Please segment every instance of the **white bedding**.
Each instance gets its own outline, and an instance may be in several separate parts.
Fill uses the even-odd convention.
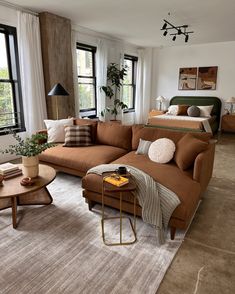
[[[212,133],[212,131],[211,127],[209,123],[209,118],[203,117],[198,117],[182,116],[162,114],[163,115],[153,116],[157,118],[157,119],[170,120],[175,120],[192,121],[197,121],[202,123],[204,128],[206,132]]]

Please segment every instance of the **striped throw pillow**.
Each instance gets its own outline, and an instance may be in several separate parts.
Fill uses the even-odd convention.
[[[66,126],[65,129],[65,143],[62,145],[65,147],[73,147],[84,146],[88,146],[92,145],[91,136],[91,125],[75,125],[71,126]]]
[[[136,154],[144,154],[144,155],[148,154],[148,149],[149,151],[150,146],[152,143],[151,141],[147,141],[142,139],[140,139],[139,144],[137,149]]]

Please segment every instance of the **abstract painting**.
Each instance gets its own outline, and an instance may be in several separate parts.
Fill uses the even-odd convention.
[[[179,82],[178,89],[181,90],[194,90],[196,89],[197,71],[197,67],[194,67],[190,68],[180,68],[179,71]]]
[[[199,67],[198,73],[197,90],[216,90],[217,73],[218,67],[216,66],[212,66],[208,67]]]

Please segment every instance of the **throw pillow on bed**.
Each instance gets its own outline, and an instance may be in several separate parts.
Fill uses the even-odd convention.
[[[150,146],[152,143],[151,141],[144,140],[140,138],[138,147],[136,153],[136,154],[140,154],[147,155],[149,150]]]
[[[187,111],[190,106],[188,105],[187,105],[181,104],[183,105],[178,105],[178,111],[177,115],[180,115],[187,116]]]
[[[170,107],[169,105],[168,111],[165,113],[168,115],[172,115],[176,116],[178,113],[178,107],[179,109],[178,105],[171,105]]]
[[[45,125],[46,125],[48,136],[48,142],[53,143],[61,143],[65,141],[65,132],[64,127],[69,125],[73,125],[73,118],[68,118],[70,119],[52,120],[44,120]]]
[[[166,163],[170,161],[173,158],[176,147],[175,148],[175,143],[171,140],[167,138],[162,138],[153,142],[150,146],[148,153],[148,155],[150,159],[151,160],[158,163]]]
[[[188,116],[193,117],[199,117],[200,115],[200,109],[196,106],[193,105],[191,106],[187,109],[187,112]]]
[[[174,160],[178,166],[181,170],[186,170],[192,166],[198,154],[207,149],[208,147],[208,143],[200,140],[196,138],[191,134],[189,134],[189,133],[185,135],[177,142],[176,147],[176,151],[174,156]]]
[[[200,110],[200,116],[203,117],[211,117],[211,113],[213,108],[213,105],[208,105],[210,106],[198,106],[198,107]]]
[[[88,146],[92,145],[91,134],[91,125],[76,125],[72,126],[66,126],[65,129],[65,143],[62,145],[65,147],[73,147],[84,146]]]

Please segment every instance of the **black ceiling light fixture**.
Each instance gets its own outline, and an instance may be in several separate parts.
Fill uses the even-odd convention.
[[[168,35],[173,36],[172,41],[175,41],[177,35],[183,35],[185,38],[185,42],[187,43],[189,39],[189,34],[195,33],[192,31],[187,31],[188,27],[188,25],[186,25],[176,26],[171,23],[168,21],[164,19],[163,18],[164,23],[161,29],[162,30],[164,30],[163,36],[166,36],[168,34],[168,30],[172,30],[170,34]],[[170,13],[167,14],[170,15]]]

